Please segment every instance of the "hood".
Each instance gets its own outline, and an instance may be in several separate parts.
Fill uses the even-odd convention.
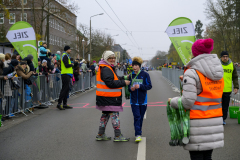
[[[27,63],[28,65],[32,63],[31,59],[27,57],[26,57],[22,60],[27,61]]]
[[[231,63],[232,63],[231,59],[229,57],[229,61],[226,63],[222,62],[221,57],[220,60],[221,64],[226,66],[230,64]]]
[[[99,65],[107,65],[112,67],[114,66],[112,66],[104,60],[102,59],[99,63]]]
[[[218,56],[215,54],[202,54],[194,58],[186,65],[187,67],[188,68],[197,70],[203,74],[205,76],[210,79],[214,81],[219,80],[223,77],[223,69],[220,61],[219,60]]]

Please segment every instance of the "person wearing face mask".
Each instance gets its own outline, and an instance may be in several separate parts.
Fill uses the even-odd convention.
[[[223,125],[226,125],[225,119],[226,121],[228,113],[230,98],[231,98],[232,88],[232,83],[234,87],[234,94],[237,94],[239,88],[238,79],[238,74],[236,69],[233,63],[229,57],[229,53],[226,51],[222,51],[220,60],[223,68],[224,74],[223,76],[224,80],[224,87],[222,99],[222,103],[223,119]]]
[[[127,142],[131,138],[127,138],[123,136],[120,129],[120,125],[119,112],[123,112],[122,101],[122,87],[123,87],[130,84],[130,81],[126,80],[124,80],[124,77],[118,77],[115,70],[115,62],[116,58],[114,53],[111,51],[105,51],[102,56],[102,58],[100,62],[99,63],[99,67],[97,75],[97,80],[96,101],[96,109],[102,111],[102,115],[100,119],[100,123],[98,135],[96,136],[96,140],[98,141],[111,140],[111,137],[107,137],[105,133],[105,130],[108,120],[111,119],[115,134],[114,142]]]
[[[132,65],[133,71],[129,78],[131,82],[128,89],[131,94],[130,102],[134,118],[134,122],[135,134],[136,137],[135,142],[139,142],[142,141],[141,134],[142,136],[142,128],[143,120],[145,113],[147,109],[147,91],[151,89],[152,87],[151,80],[149,74],[142,70],[141,69],[141,65],[143,62],[142,58],[138,57],[134,57],[133,60]]]

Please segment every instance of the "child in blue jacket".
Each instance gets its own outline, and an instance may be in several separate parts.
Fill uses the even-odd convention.
[[[135,142],[139,142],[142,141],[141,134],[142,136],[142,125],[144,116],[147,109],[147,90],[149,90],[153,87],[152,86],[149,74],[142,70],[141,69],[141,65],[143,62],[143,60],[139,57],[134,57],[132,63],[133,71],[131,75],[129,75],[129,79],[131,82],[128,88],[131,94],[130,98],[130,102],[134,118],[134,122],[135,134],[136,138]]]

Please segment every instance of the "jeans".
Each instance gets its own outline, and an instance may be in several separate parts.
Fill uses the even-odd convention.
[[[223,118],[224,122],[227,118],[228,114],[229,104],[231,96],[231,92],[224,92],[222,96],[222,106]]]
[[[191,160],[212,160],[212,154],[213,150],[208,150],[206,151],[189,151],[190,153]]]

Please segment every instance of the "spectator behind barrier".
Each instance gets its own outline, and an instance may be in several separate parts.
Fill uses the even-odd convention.
[[[8,67],[7,68],[3,68],[3,75],[7,75],[13,72],[14,72],[17,67],[19,62],[15,59],[12,59]]]
[[[30,78],[30,77],[33,73],[33,71],[30,71],[30,69],[27,65],[27,62],[26,61],[22,61],[21,60],[20,65],[18,65],[16,69],[17,75],[19,77],[23,77],[21,78],[26,79]],[[29,68],[29,70],[27,69]]]
[[[42,74],[46,75],[44,76],[50,75],[48,74],[52,72],[51,71],[50,72],[48,68],[47,65],[47,61],[45,60],[43,60],[41,66],[41,68],[39,65],[39,69],[41,69]],[[39,70],[39,72],[40,72],[40,71]]]
[[[11,61],[11,54],[10,53],[6,53],[5,56],[4,68],[9,66],[9,64]]]
[[[90,69],[92,73],[92,76],[95,76],[95,64],[94,66],[93,61],[90,65]]]
[[[86,73],[87,71],[87,67],[86,63],[87,63],[84,58],[82,61],[81,68],[82,72]]]
[[[76,60],[74,63],[74,67],[73,67],[74,69],[73,73],[75,80],[75,81],[79,81],[79,75],[81,74],[80,71],[79,62]]]
[[[61,60],[61,52],[59,51],[57,51],[56,56],[57,58],[56,59],[57,61]]]
[[[3,62],[5,62],[5,55],[2,53],[0,53],[0,60]]]
[[[56,73],[61,73],[61,72],[58,67],[59,65],[57,61],[54,65],[54,68],[52,72],[53,74]]]

